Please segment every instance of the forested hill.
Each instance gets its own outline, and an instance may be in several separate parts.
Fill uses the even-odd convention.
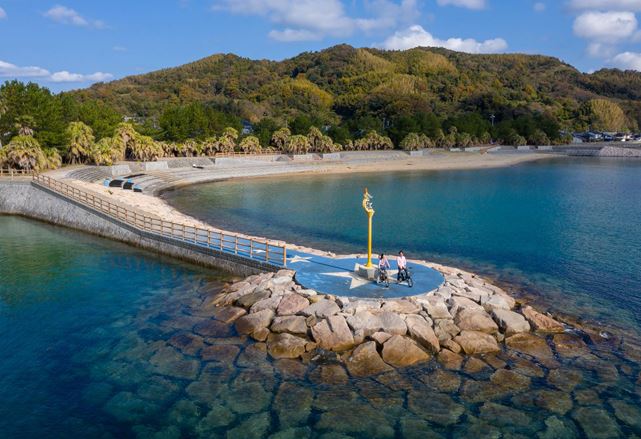
[[[302,115],[317,125],[345,125],[353,132],[355,128],[386,130],[406,116],[424,113],[436,115],[442,120],[472,113],[485,121],[494,113],[497,122],[515,119],[522,115],[543,114],[556,120],[562,129],[586,129],[591,125],[589,101],[605,98],[618,104],[625,111],[625,120],[617,120],[609,129],[636,129],[641,123],[641,73],[604,70],[585,75],[569,65],[551,57],[515,54],[495,55],[474,55],[433,48],[418,48],[405,51],[385,51],[374,49],[357,49],[347,45],[340,45],[318,52],[304,53],[284,61],[251,60],[232,55],[214,55],[189,64],[94,86],[71,93],[82,100],[98,98],[111,105],[122,114],[150,119],[160,117],[167,107],[197,102],[254,123],[267,117],[280,124]]]

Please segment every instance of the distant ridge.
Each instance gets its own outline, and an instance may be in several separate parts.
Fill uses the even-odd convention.
[[[339,45],[317,52],[306,52],[284,61],[252,60],[231,54],[217,54],[180,66],[94,85],[87,89],[69,92],[82,100],[98,98],[112,105],[123,114],[141,117],[157,117],[167,105],[197,102],[205,103],[253,122],[268,116],[282,122],[301,114],[327,121],[368,116],[384,119],[407,113],[430,112],[445,115],[465,112],[488,113],[520,113],[547,112],[559,118],[581,118],[581,105],[590,99],[603,98],[616,101],[631,121],[641,125],[641,72],[606,69],[588,75],[553,57],[521,54],[477,55],[455,52],[438,48],[417,48],[404,51],[388,51]]]

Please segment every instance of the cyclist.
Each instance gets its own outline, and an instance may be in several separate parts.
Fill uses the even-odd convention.
[[[400,282],[404,277],[405,279],[408,277],[407,266],[407,261],[404,254],[402,250],[401,251],[400,250],[396,259],[398,269],[397,280]]]

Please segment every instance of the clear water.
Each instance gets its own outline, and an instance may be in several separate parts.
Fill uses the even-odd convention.
[[[641,309],[641,161],[573,158],[530,163],[507,168],[468,171],[418,172],[291,177],[222,182],[191,187],[166,194],[167,200],[177,208],[211,223],[238,230],[339,252],[363,252],[366,235],[366,221],[360,205],[362,190],[366,186],[374,197],[374,251],[396,252],[400,247],[413,258],[426,258],[459,266],[511,283],[537,294],[540,304],[575,316],[638,329]]]
[[[231,325],[216,324],[202,302],[218,291],[226,277],[220,273],[174,262],[122,244],[20,218],[0,217],[0,437],[5,438],[262,438],[266,437],[357,438],[407,438],[550,437],[584,437],[599,430],[601,437],[632,437],[641,434],[641,357],[628,358],[629,352],[616,341],[595,344],[584,334],[579,334],[581,343],[568,350],[547,338],[555,358],[542,362],[506,348],[499,355],[483,356],[484,368],[477,371],[471,361],[446,366],[434,360],[419,366],[364,379],[350,378],[340,364],[269,359],[264,345],[237,335]]]

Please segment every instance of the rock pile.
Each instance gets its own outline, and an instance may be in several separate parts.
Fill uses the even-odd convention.
[[[367,376],[428,361],[434,354],[441,363],[461,362],[460,354],[486,354],[500,351],[499,343],[531,350],[544,360],[547,355],[528,343],[531,331],[542,333],[561,333],[564,329],[562,324],[528,306],[518,310],[515,300],[504,291],[474,274],[447,267],[437,266],[445,277],[445,283],[436,291],[423,295],[400,299],[379,299],[355,300],[321,294],[298,285],[294,280],[295,272],[288,270],[251,276],[231,286],[205,303],[205,307],[211,308],[228,323],[233,322],[238,333],[266,343],[268,353],[275,359],[313,358],[319,352],[331,351],[342,361],[353,376]],[[214,331],[218,328],[206,327],[201,331]]]

